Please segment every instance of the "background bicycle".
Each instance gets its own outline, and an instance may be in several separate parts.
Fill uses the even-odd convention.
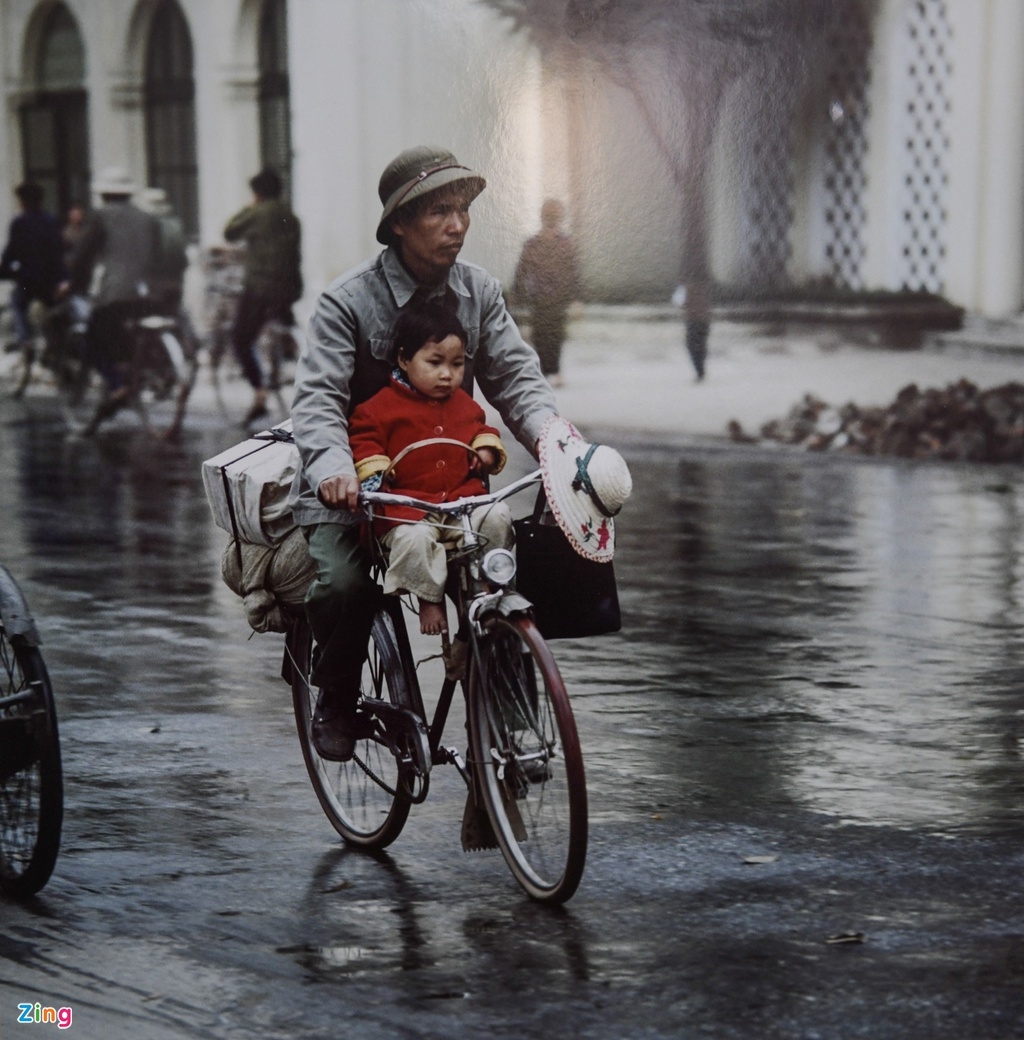
[[[8,303],[0,304],[0,382],[5,396],[20,398],[27,392],[33,380],[48,376],[45,366],[41,367],[36,363],[46,354],[47,309],[37,300],[29,308],[28,316],[34,332],[33,340],[21,343],[16,334],[12,312]]]
[[[57,353],[68,370],[68,377],[57,380],[66,421],[72,432],[84,436],[92,435],[103,425],[112,423],[120,413],[132,413],[149,433],[162,438],[172,437],[180,430],[198,370],[198,346],[175,316],[144,312],[124,319],[130,333],[131,351],[128,357],[111,360],[121,380],[124,395],[114,403],[110,400],[106,384],[92,365],[86,351],[87,301],[75,297],[76,302],[71,319],[64,329]]]
[[[17,898],[30,897],[44,886],[52,874],[59,851],[63,811],[63,783],[56,711],[51,685],[39,647],[40,639],[22,592],[6,568],[0,565],[0,891]]]
[[[252,404],[252,389],[244,376],[233,351],[231,336],[239,297],[242,291],[244,246],[218,245],[206,250],[203,255],[204,295],[205,355],[218,407],[223,415],[234,425],[242,423]],[[267,413],[258,420],[261,427],[287,418],[290,410],[295,363],[301,346],[302,334],[297,326],[275,321],[265,324],[256,344],[256,354],[268,392]]]

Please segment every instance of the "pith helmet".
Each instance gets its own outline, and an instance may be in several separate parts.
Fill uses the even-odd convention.
[[[487,185],[484,178],[459,162],[450,151],[432,146],[418,146],[404,151],[388,164],[380,179],[378,192],[383,208],[376,235],[377,240],[383,244],[391,244],[394,236],[387,224],[398,208],[426,194],[453,183],[463,181],[473,200]]]
[[[108,167],[93,182],[92,187],[94,192],[101,195],[120,196],[131,196],[136,191],[136,186],[126,171],[119,167]]]

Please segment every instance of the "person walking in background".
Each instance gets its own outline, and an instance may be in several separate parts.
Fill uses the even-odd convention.
[[[548,199],[543,203],[541,211],[541,230],[525,243],[513,278],[513,297],[528,307],[533,344],[540,358],[542,371],[553,386],[563,385],[560,370],[561,353],[566,334],[567,314],[570,304],[579,296],[580,276],[577,250],[572,237],[560,227],[564,219],[564,205],[556,199]]]
[[[14,190],[22,212],[11,221],[7,243],[0,258],[0,278],[14,282],[10,303],[19,349],[31,353],[34,337],[29,317],[29,308],[32,302],[39,301],[49,308],[55,301],[58,288],[65,277],[63,243],[59,221],[42,207],[44,195],[41,185],[25,181]]]
[[[224,238],[229,242],[245,242],[243,291],[239,299],[232,332],[232,345],[244,374],[254,391],[253,404],[244,421],[246,425],[267,414],[267,390],[255,349],[261,330],[268,321],[279,321],[290,327],[294,324],[291,307],[302,295],[301,258],[301,224],[281,197],[283,185],[280,177],[273,169],[265,168],[249,181],[254,200],[229,220],[224,230]]]
[[[127,398],[128,389],[116,365],[131,355],[132,343],[128,320],[151,310],[150,289],[160,249],[160,226],[156,218],[137,207],[131,201],[136,187],[126,172],[118,168],[109,168],[98,177],[93,186],[102,203],[89,217],[69,261],[70,288],[72,293],[91,297],[92,307],[86,338],[89,361],[103,378],[107,388],[107,397],[95,416],[96,421],[112,416]]]
[[[186,238],[181,221],[174,213],[165,190],[160,188],[148,188],[140,194],[139,206],[143,211],[155,217],[160,227],[159,246],[149,286],[151,298],[155,311],[175,318],[181,309],[184,278],[189,262],[186,246]]]
[[[74,202],[68,207],[65,217],[65,222],[61,231],[64,247],[65,262],[69,261],[84,229],[87,218],[87,208],[81,202]]]
[[[705,376],[710,328],[710,292],[707,282],[702,280],[693,280],[690,284],[677,286],[672,298],[673,305],[682,308],[684,321],[684,342],[694,368],[697,382],[702,382]]]

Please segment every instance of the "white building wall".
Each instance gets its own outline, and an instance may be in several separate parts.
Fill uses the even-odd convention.
[[[475,205],[465,256],[509,279],[523,239],[536,229],[540,202],[549,193],[565,198],[582,247],[590,291],[614,298],[637,290],[654,297],[672,285],[678,268],[679,193],[629,93],[594,71],[543,68],[528,41],[476,0],[288,0],[295,209],[303,222],[306,305],[334,276],[376,252],[377,182],[384,165],[402,149],[421,142],[445,146],[488,178],[489,187]],[[950,299],[996,317],[1020,310],[1024,293],[1024,11],[1022,0],[946,0],[954,38],[945,282]],[[258,167],[256,30],[260,0],[180,0],[193,40],[201,243],[215,243],[227,218],[249,199],[248,180]],[[68,0],[85,46],[92,170],[121,164],[143,184],[145,165],[142,89],[145,31],[156,0]],[[908,0],[882,0],[875,25],[863,275],[867,288],[899,288],[906,72],[905,23]],[[0,75],[5,101],[0,122],[0,184],[14,186],[22,172],[17,108],[26,86],[25,41],[47,4],[34,0],[0,0]],[[734,202],[744,142],[726,126],[717,135],[712,251],[717,275],[728,279],[743,251]],[[820,194],[809,171],[820,152],[805,141],[798,152],[793,274],[813,276],[820,262]],[[9,191],[0,193],[0,221],[6,223],[14,207]]]
[[[374,236],[381,208],[376,189],[384,166],[403,149],[422,143],[448,147],[463,162],[485,175],[489,187],[473,206],[473,224],[463,256],[491,268],[500,277],[509,277],[517,246],[527,229],[523,211],[542,158],[538,153],[535,76],[521,73],[534,67],[525,40],[510,37],[502,24],[477,3],[436,4],[426,0],[379,0],[371,5],[352,0],[293,0],[289,7],[296,209],[304,224],[304,244],[310,289],[316,291],[337,275],[381,249]],[[310,55],[324,54],[323,40],[330,40],[329,60],[310,60]]]
[[[986,25],[988,48],[985,64],[984,91],[985,133],[980,151],[983,157],[981,173],[976,241],[977,260],[975,290],[966,303],[970,308],[997,317],[1020,311],[1024,302],[1024,59],[1024,5],[1017,0],[991,0],[991,14]]]

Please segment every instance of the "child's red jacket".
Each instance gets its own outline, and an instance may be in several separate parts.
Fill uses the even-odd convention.
[[[349,439],[359,481],[384,472],[402,449],[417,441],[437,437],[452,438],[475,448],[492,447],[499,454],[498,472],[504,466],[506,455],[497,429],[486,424],[483,409],[461,388],[445,401],[433,400],[392,378],[391,384],[355,408],[349,420]],[[383,490],[436,502],[450,501],[487,492],[482,478],[471,472],[472,455],[454,445],[440,444],[415,450],[402,459]],[[423,515],[421,511],[389,506],[387,516],[417,519]]]

